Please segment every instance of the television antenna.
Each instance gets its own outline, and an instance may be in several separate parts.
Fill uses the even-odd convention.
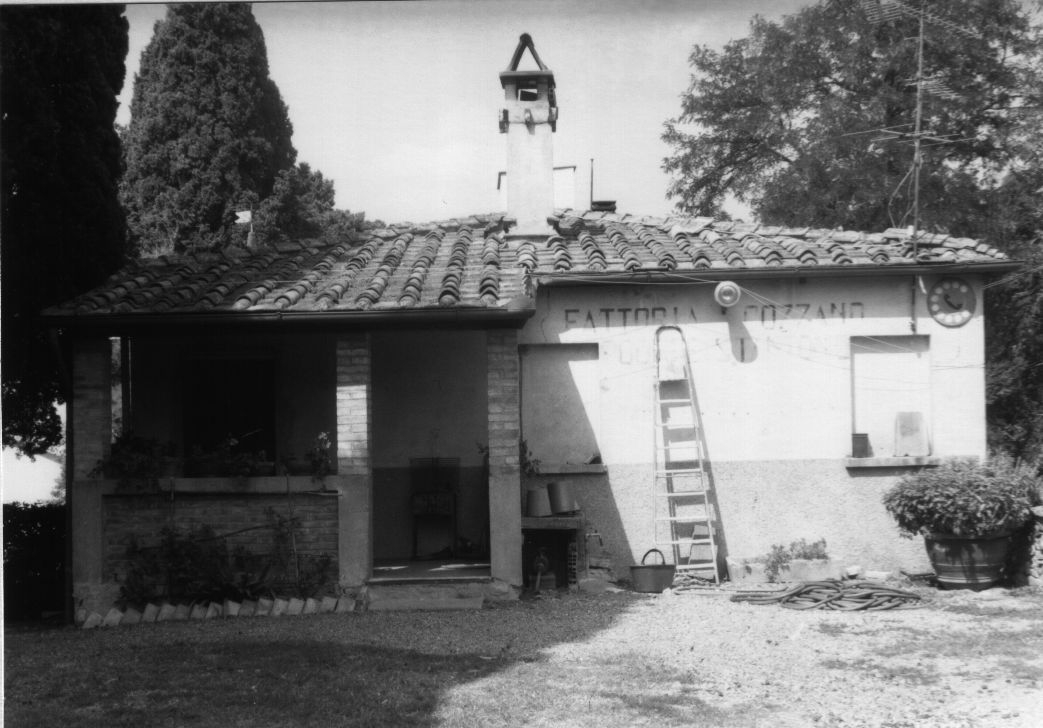
[[[922,151],[923,147],[955,143],[954,134],[940,136],[923,130],[923,96],[925,92],[950,100],[961,98],[938,76],[924,76],[924,63],[925,24],[930,24],[972,39],[980,39],[978,35],[948,20],[926,12],[924,0],[916,8],[901,0],[860,0],[860,4],[870,20],[875,23],[889,22],[914,17],[918,22],[917,47],[917,72],[913,81],[916,86],[916,96],[915,113],[912,133],[900,131],[903,126],[877,129],[872,132],[881,135],[872,142],[897,141],[912,141],[913,147],[912,185],[913,189],[912,223],[913,256],[917,256],[920,215],[920,176],[922,165]]]

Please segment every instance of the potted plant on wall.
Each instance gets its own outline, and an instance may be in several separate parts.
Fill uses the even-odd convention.
[[[104,478],[117,480],[120,492],[139,491],[153,491],[158,489],[160,478],[175,475],[179,462],[174,455],[174,444],[139,436],[129,432],[119,435],[112,444],[109,455],[98,462],[89,474],[92,478]]]
[[[985,461],[966,459],[947,460],[935,468],[927,468],[905,476],[884,495],[883,503],[905,537],[924,536],[927,551],[941,588],[986,589],[999,583],[1004,575],[1012,535],[1027,525],[1031,517],[1031,508],[1040,501],[1040,481],[1032,469],[1004,455],[997,455]]]

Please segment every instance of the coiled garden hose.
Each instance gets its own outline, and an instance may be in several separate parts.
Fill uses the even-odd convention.
[[[730,601],[757,604],[777,604],[788,609],[826,609],[842,611],[854,611],[859,610],[874,611],[904,608],[913,608],[921,606],[921,596],[915,593],[891,587],[880,583],[868,581],[847,582],[837,579],[802,583],[788,590],[771,592],[744,592],[733,595]]]

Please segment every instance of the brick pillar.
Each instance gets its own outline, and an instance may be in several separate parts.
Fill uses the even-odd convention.
[[[339,581],[342,587],[359,587],[369,578],[372,562],[372,481],[371,436],[372,414],[371,353],[369,334],[352,334],[339,337],[336,346],[336,386],[338,474],[344,477],[345,483],[339,502],[338,525],[338,555],[340,568]]]
[[[489,484],[491,575],[515,587],[522,585],[521,487],[519,456],[520,422],[520,370],[516,330],[491,330],[487,332]]]
[[[73,363],[73,396],[71,425],[73,432],[73,480],[85,480],[90,472],[111,450],[111,347],[108,338],[76,340]]]
[[[94,609],[105,607],[109,595],[103,594],[103,512],[100,483],[89,480],[89,472],[111,451],[111,348],[107,337],[75,340],[72,367],[73,392],[69,410],[72,462],[67,482],[71,525],[72,579],[74,605]]]

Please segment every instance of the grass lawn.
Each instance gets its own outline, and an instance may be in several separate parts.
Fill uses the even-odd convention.
[[[502,725],[507,715],[476,716],[439,712],[443,696],[455,687],[474,682],[512,666],[537,662],[539,650],[561,640],[582,639],[610,623],[632,600],[625,595],[614,598],[556,600],[547,610],[540,604],[520,602],[482,611],[385,613],[167,623],[99,630],[8,628],[5,638],[6,726],[209,726],[373,726]],[[518,701],[507,695],[502,709],[509,712],[554,689],[538,671],[516,685]]]

